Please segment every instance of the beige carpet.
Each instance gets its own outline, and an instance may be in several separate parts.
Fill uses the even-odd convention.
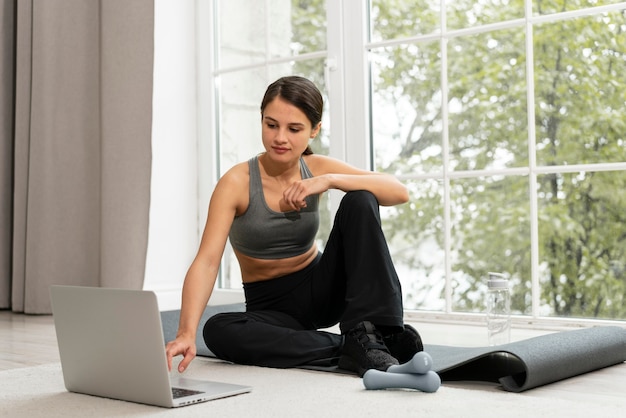
[[[496,384],[462,383],[445,384],[435,393],[429,394],[411,390],[366,391],[360,378],[353,376],[296,369],[283,370],[235,365],[198,357],[186,374],[190,377],[210,379],[251,385],[254,390],[250,393],[172,410],[70,393],[64,389],[60,363],[0,372],[0,417],[114,417],[118,416],[251,417],[440,417],[560,417],[619,416],[626,408],[625,384],[626,364],[621,364],[518,394],[503,391]]]

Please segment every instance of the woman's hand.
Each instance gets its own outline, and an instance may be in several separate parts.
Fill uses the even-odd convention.
[[[301,180],[299,180],[291,184],[288,188],[284,190],[282,202],[280,202],[281,210],[286,211],[292,210],[299,211],[306,207],[306,197],[323,193],[328,190],[329,183],[326,176],[320,176]]]
[[[168,342],[165,347],[167,360],[168,370],[171,371],[173,358],[178,355],[183,355],[184,357],[179,364],[178,369],[180,373],[184,372],[196,355],[195,337],[178,336],[175,340]]]

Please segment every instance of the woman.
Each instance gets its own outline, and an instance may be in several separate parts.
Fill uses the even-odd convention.
[[[338,366],[361,375],[369,368],[385,370],[391,365],[405,362],[423,348],[419,334],[412,327],[404,325],[401,289],[380,224],[379,205],[396,205],[408,201],[407,189],[393,176],[361,170],[335,159],[313,154],[308,143],[320,133],[323,102],[320,92],[312,82],[301,77],[292,76],[279,79],[268,87],[261,105],[262,141],[266,152],[233,167],[219,180],[211,198],[206,225],[198,252],[185,278],[179,327],[176,339],[165,346],[170,369],[173,356],[185,355],[179,364],[180,373],[185,370],[196,354],[196,330],[213,289],[226,242],[229,237],[240,266],[246,300],[246,312],[218,314],[207,321],[203,330],[204,339],[209,349],[219,358],[237,363],[282,368],[313,364],[339,358]],[[313,242],[319,226],[318,196],[330,189],[338,189],[345,192],[323,255]],[[340,324],[341,335],[317,330]]]

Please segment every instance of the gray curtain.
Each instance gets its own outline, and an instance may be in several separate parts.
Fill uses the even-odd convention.
[[[0,308],[27,313],[50,313],[49,288],[52,283],[108,287],[142,288],[147,245],[151,159],[152,91],[154,24],[154,0],[0,0],[0,46],[2,55],[0,120],[2,124],[0,151],[1,194],[0,221]]]

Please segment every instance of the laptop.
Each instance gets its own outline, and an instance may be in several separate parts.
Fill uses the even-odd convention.
[[[50,290],[53,316],[56,331],[65,386],[67,391],[165,407],[177,407],[250,392],[249,386],[184,378],[173,371],[171,378],[167,366],[163,333],[156,295],[151,291],[71,286],[52,286]]]

